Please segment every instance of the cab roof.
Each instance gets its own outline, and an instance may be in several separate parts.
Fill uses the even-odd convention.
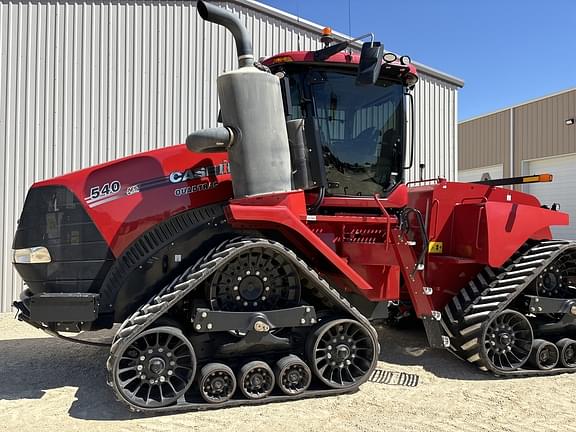
[[[302,63],[319,65],[325,63],[349,65],[359,65],[360,56],[358,53],[342,52],[337,53],[326,59],[321,61],[316,60],[314,55],[315,51],[287,51],[261,60],[261,63],[269,67],[283,64],[294,63]],[[416,67],[411,63],[404,65],[398,59],[392,62],[388,62],[382,61],[382,73],[393,77],[404,78],[410,75],[416,77],[418,76]]]

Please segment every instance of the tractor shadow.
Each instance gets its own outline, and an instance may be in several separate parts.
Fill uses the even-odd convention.
[[[400,328],[383,325],[376,326],[379,336],[381,348],[380,361],[388,363],[392,369],[394,365],[411,366],[420,366],[426,371],[439,378],[454,380],[481,381],[492,380],[498,380],[499,378],[479,370],[473,365],[460,359],[447,350],[429,348],[424,328],[420,322],[405,324]]]
[[[131,412],[114,398],[113,393],[106,383],[105,363],[108,356],[108,348],[80,345],[48,337],[0,340],[0,400],[42,399],[48,390],[68,387],[77,388],[75,398],[68,410],[69,415],[74,418],[89,420],[123,420],[147,417],[146,415]],[[398,329],[385,326],[378,328],[382,350],[380,360],[386,363],[386,369],[393,370],[395,365],[422,367],[427,371],[441,378],[457,380],[492,380],[497,378],[480,372],[443,350],[434,350],[427,347],[425,333],[421,327]],[[87,339],[103,341],[110,339],[109,335],[104,338],[95,334],[81,336]]]
[[[141,417],[137,414],[132,413],[114,398],[113,393],[106,383],[105,363],[108,356],[109,349],[105,347],[95,347],[76,344],[53,338],[31,338],[14,340],[0,340],[0,400],[42,399],[48,390],[70,387],[77,388],[75,399],[70,406],[68,412],[71,417],[88,420],[123,420]]]

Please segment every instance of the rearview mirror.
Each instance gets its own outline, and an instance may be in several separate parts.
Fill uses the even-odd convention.
[[[360,85],[372,85],[376,83],[380,73],[384,49],[380,42],[367,42],[362,45],[361,55],[360,58],[356,83]]]

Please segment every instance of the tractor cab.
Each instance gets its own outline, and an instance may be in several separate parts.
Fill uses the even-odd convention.
[[[412,152],[412,135],[408,127],[408,120],[412,115],[413,106],[410,92],[417,80],[415,69],[406,56],[399,59],[392,53],[382,54],[381,46],[374,42],[367,42],[361,54],[334,52],[338,47],[330,46],[315,52],[286,52],[263,61],[281,79],[292,157],[295,188],[309,189],[320,188],[325,196],[388,196],[404,179],[403,171],[411,166]]]

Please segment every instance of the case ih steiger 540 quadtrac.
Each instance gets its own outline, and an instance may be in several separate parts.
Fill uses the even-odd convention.
[[[408,57],[396,58],[374,42],[364,43],[360,57],[346,52],[347,42],[331,44],[326,34],[324,48],[314,52],[287,52],[255,64],[248,34],[235,15],[200,0],[197,7],[202,18],[226,26],[235,36],[240,67],[217,78],[222,127],[192,132],[184,145],[146,152],[35,184],[28,193],[14,242],[14,264],[28,286],[16,305],[21,320],[50,332],[98,330],[122,323],[113,340],[107,365],[109,383],[118,398],[133,409],[150,412],[210,408],[338,394],[355,390],[374,372],[380,350],[372,319],[398,320],[412,314],[422,320],[431,346],[448,349],[484,370],[506,377],[576,372],[576,342],[568,338],[575,333],[576,303],[576,243],[551,239],[550,225],[567,225],[568,215],[542,206],[534,196],[494,186],[547,179],[546,175],[475,183],[453,183],[440,179],[410,187],[402,181],[413,154],[411,91],[418,77]]]

